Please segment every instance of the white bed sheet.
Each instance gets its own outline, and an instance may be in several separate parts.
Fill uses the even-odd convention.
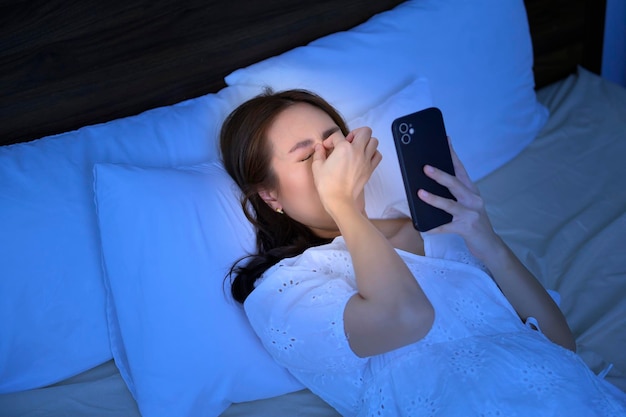
[[[626,166],[623,161],[626,156],[626,90],[581,69],[578,74],[539,91],[539,98],[551,111],[550,119],[535,141],[513,160],[478,183],[495,228],[517,254],[548,288],[557,290],[561,296],[561,306],[577,338],[578,351],[593,370],[600,373],[610,362],[614,365],[606,379],[626,392],[626,356],[622,353],[626,340]],[[0,395],[0,417],[27,417],[46,416],[139,417],[138,409],[113,363],[109,362],[51,387],[19,393]],[[304,416],[310,417],[337,416],[336,412],[309,391],[305,390],[276,398],[232,405],[221,417],[255,416],[259,417]]]

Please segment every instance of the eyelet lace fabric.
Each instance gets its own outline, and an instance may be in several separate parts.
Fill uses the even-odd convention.
[[[268,271],[244,304],[249,320],[266,348],[279,363],[286,367],[302,382],[345,416],[603,416],[626,416],[626,396],[592,373],[577,355],[550,342],[540,333],[523,324],[482,265],[469,252],[460,238],[449,235],[425,237],[426,256],[419,256],[399,251],[435,308],[435,323],[425,338],[411,345],[378,356],[359,358],[351,351],[343,329],[343,312],[348,299],[357,292],[351,260],[342,238],[337,238],[330,244],[310,249],[297,257],[283,260]]]

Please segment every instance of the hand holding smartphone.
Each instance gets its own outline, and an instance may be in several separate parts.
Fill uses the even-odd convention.
[[[438,108],[432,107],[400,117],[392,122],[392,132],[413,222],[414,227],[422,233],[452,221],[452,215],[421,200],[417,193],[419,189],[423,189],[433,194],[446,198],[455,199],[448,189],[426,176],[423,170],[425,165],[431,165],[455,176],[455,174],[442,114]]]

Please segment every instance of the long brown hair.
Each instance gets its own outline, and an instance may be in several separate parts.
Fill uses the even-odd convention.
[[[289,90],[275,93],[268,89],[262,94],[242,104],[229,115],[222,126],[220,138],[220,147],[225,168],[242,191],[241,205],[247,218],[255,226],[257,253],[246,257],[234,264],[230,271],[231,283],[231,291],[234,299],[242,303],[253,290],[255,281],[269,268],[282,259],[298,255],[308,248],[326,243],[331,240],[317,236],[306,226],[292,219],[285,214],[277,213],[265,203],[258,193],[260,189],[276,189],[277,179],[271,168],[271,150],[267,136],[267,132],[277,116],[285,109],[297,103],[307,103],[326,112],[342,131],[344,135],[348,135],[348,129],[341,115],[326,101],[314,93],[304,90]]]

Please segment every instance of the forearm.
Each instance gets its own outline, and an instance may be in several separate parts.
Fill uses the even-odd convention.
[[[338,204],[331,214],[335,220],[345,241],[351,256],[360,296],[367,299],[388,297],[395,298],[407,293],[411,294],[416,293],[416,297],[425,297],[417,282],[404,262],[387,239],[371,221],[348,203],[342,206]]]
[[[422,238],[418,231],[413,226],[410,218],[392,218],[388,219],[370,219],[370,221],[387,239],[394,248],[419,255],[424,255],[424,243]]]
[[[491,256],[487,257],[485,264],[492,274],[496,282],[522,320],[526,320],[530,317],[534,317],[538,322],[543,333],[554,342],[570,350],[575,350],[575,341],[565,318],[559,308],[541,284],[534,276],[521,262],[499,236],[493,246]]]
[[[359,293],[349,301],[344,314],[344,323],[353,351],[360,356],[368,356],[385,352],[414,342],[425,336],[432,326],[434,318],[434,311],[430,302],[406,265],[383,234],[361,213],[349,206],[338,209],[332,213],[343,236],[351,256]]]
[[[315,182],[322,204],[345,240],[352,262],[358,291],[347,303],[344,312],[344,329],[352,349],[358,356],[368,356],[386,352],[419,340],[431,329],[434,318],[434,309],[404,262],[387,239],[369,220],[363,212],[363,187],[382,158],[376,149],[378,141],[371,137],[371,129],[362,128],[345,138],[333,135],[332,142],[316,145],[312,165]],[[329,156],[324,149],[333,149]]]

